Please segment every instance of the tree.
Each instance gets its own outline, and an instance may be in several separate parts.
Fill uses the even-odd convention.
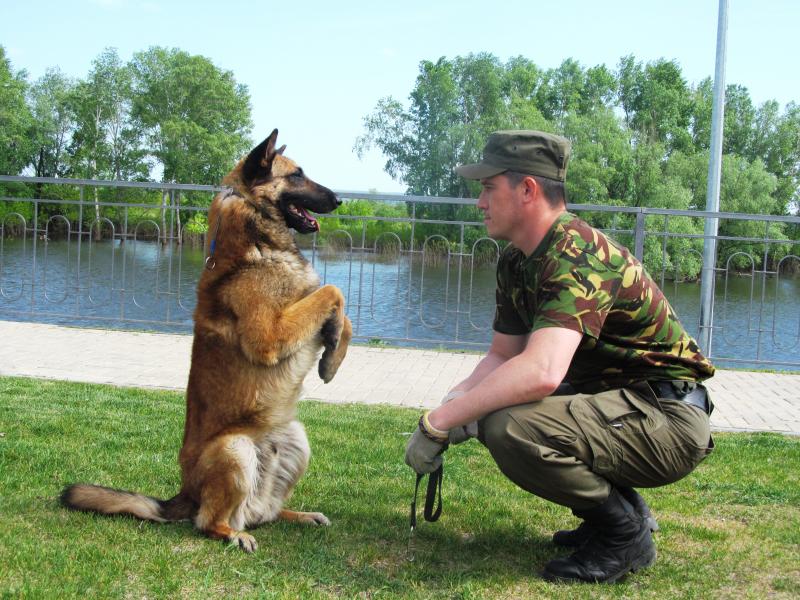
[[[587,105],[586,74],[580,64],[572,58],[563,61],[558,68],[548,70],[543,77],[542,83],[537,91],[537,100],[538,108],[548,121],[552,122],[559,128],[563,128],[564,122],[568,115],[578,112]]]
[[[568,169],[567,184],[570,200],[577,203],[622,205],[631,198],[633,191],[634,161],[634,151],[629,132],[622,125],[621,121],[610,108],[599,106],[584,114],[573,114],[566,119],[563,133],[572,141],[572,155]]]
[[[133,96],[132,115],[142,126],[152,155],[162,168],[162,182],[189,182],[201,184],[217,184],[230,169],[232,165],[251,145],[249,137],[252,126],[250,115],[249,96],[246,86],[237,84],[231,72],[219,69],[206,57],[190,55],[182,50],[153,47],[146,51],[135,54],[131,65],[133,78]]]
[[[67,149],[75,126],[75,120],[70,101],[75,85],[75,81],[65,76],[58,68],[52,68],[30,88],[29,97],[35,122],[35,126],[32,136],[35,149],[33,160],[35,175],[39,177],[59,177],[67,175],[69,170]]]
[[[751,160],[755,157],[752,152],[752,141],[756,112],[749,95],[747,88],[739,85],[728,85],[726,89],[725,99],[723,147],[723,154],[735,154]]]
[[[438,196],[469,196],[473,191],[463,179],[456,176],[452,169],[455,164],[477,160],[487,134],[508,122],[509,116],[506,99],[510,86],[505,79],[503,66],[492,55],[478,54],[450,61],[442,57],[436,62],[422,61],[408,109],[391,97],[382,99],[374,111],[364,121],[366,132],[356,140],[355,151],[362,156],[374,143],[387,157],[386,170],[394,177],[405,183],[410,194]]]
[[[81,178],[96,179],[127,180],[146,179],[150,169],[141,146],[141,128],[130,117],[132,98],[132,84],[131,69],[122,63],[115,49],[107,48],[95,59],[87,79],[77,83],[70,97],[71,110],[75,118],[75,127],[69,149],[71,173]],[[97,238],[101,235],[100,224],[99,188],[93,187],[95,206],[95,216],[99,223],[94,233]],[[118,187],[113,193],[118,197],[121,191]]]
[[[713,105],[713,81],[709,78],[705,78],[695,87],[690,91],[691,102],[690,127],[692,142],[692,146],[695,151],[709,151],[711,138]]]
[[[783,214],[787,213],[800,202],[800,106],[791,102],[783,115],[779,115],[777,102],[771,101],[763,104],[756,112],[755,138],[753,156],[763,161],[766,169],[777,177],[777,184],[774,194],[780,205]]]
[[[24,71],[14,72],[10,61],[6,57],[4,48],[0,45],[0,173],[5,174],[16,175],[32,161],[34,149],[31,139],[31,133],[34,127],[33,115],[27,105],[25,97],[28,87]]]
[[[643,85],[644,74],[641,63],[637,63],[632,54],[621,58],[618,64],[618,69],[616,75],[618,83],[617,87],[618,93],[618,102],[623,110],[625,123],[628,128],[632,128],[635,116],[641,106],[641,89]]]
[[[724,212],[735,212],[755,214],[780,214],[780,201],[774,194],[778,179],[766,170],[764,163],[760,159],[750,162],[742,157],[731,155],[723,156],[720,197],[720,210]],[[721,240],[718,247],[718,260],[723,267],[734,254],[742,252],[752,257],[752,261],[744,255],[735,256],[732,261],[733,267],[739,269],[764,266],[764,244],[759,242],[744,242]],[[766,224],[761,222],[737,220],[721,220],[718,235],[743,238],[759,238],[786,239],[785,224]],[[771,245],[772,255],[767,257],[767,267],[786,255],[791,250],[787,244]]]
[[[663,59],[643,64],[630,55],[620,59],[616,73],[601,65],[586,69],[573,59],[564,60],[557,68],[543,70],[524,57],[515,57],[503,64],[490,54],[479,54],[421,63],[419,76],[411,93],[408,108],[393,98],[384,98],[365,120],[365,132],[356,142],[357,152],[376,145],[386,157],[386,172],[407,185],[408,193],[465,197],[478,195],[479,185],[454,176],[453,166],[479,160],[488,133],[504,128],[535,129],[566,135],[574,145],[566,184],[571,202],[693,210],[705,210],[714,82],[709,77],[690,88],[677,62]],[[755,109],[746,88],[733,84],[727,89],[724,152],[728,167],[722,178],[726,210],[787,215],[800,201],[800,107],[793,103],[782,114],[774,101]],[[654,263],[656,254],[662,252],[658,236],[645,239],[646,262],[686,278],[697,275],[697,241],[687,237],[668,241],[665,265]],[[475,213],[465,208],[421,206],[416,214],[439,219],[461,219]],[[702,233],[702,221],[684,216],[669,220],[670,232],[690,236]],[[581,214],[603,228],[611,224],[609,213]],[[633,227],[631,216],[619,215],[615,221],[617,228]]]
[[[122,63],[115,49],[107,48],[95,59],[87,80],[77,83],[71,98],[72,106],[76,121],[76,127],[70,148],[72,172],[81,177],[100,179],[127,180],[145,179],[151,169],[144,158],[145,152],[141,146],[142,131],[136,122],[131,119],[132,95],[132,75],[130,67]]]
[[[235,163],[251,146],[249,136],[252,126],[247,86],[237,84],[231,72],[219,69],[207,58],[189,54],[181,50],[153,47],[146,51],[135,54],[132,61],[133,91],[132,116],[142,128],[152,157],[161,165],[162,181],[204,184],[218,184]],[[162,241],[167,240],[166,213],[167,195],[162,193],[161,227]],[[178,231],[181,226],[179,213]]]

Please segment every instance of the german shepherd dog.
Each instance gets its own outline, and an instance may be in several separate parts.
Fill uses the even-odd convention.
[[[296,163],[283,155],[284,146],[276,150],[277,128],[222,180],[229,188],[215,197],[210,208],[206,267],[199,280],[191,366],[186,396],[185,432],[179,458],[183,482],[177,495],[166,501],[135,493],[78,483],[64,489],[60,500],[67,508],[109,514],[124,514],[162,523],[192,518],[196,527],[211,538],[226,540],[251,553],[258,548],[254,537],[242,530],[280,519],[314,525],[330,525],[322,513],[293,511],[282,508],[308,465],[310,450],[304,428],[295,416],[304,378],[318,360],[318,374],[326,384],[332,379],[344,358],[353,329],[344,312],[344,298],[338,287],[320,284],[318,276],[296,246],[292,230],[308,234],[320,228],[308,211],[327,214],[341,204],[332,191],[310,180]]]

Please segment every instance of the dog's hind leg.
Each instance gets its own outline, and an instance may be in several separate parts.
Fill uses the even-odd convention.
[[[310,447],[302,424],[298,421],[292,421],[286,426],[268,433],[259,444],[262,461],[260,466],[261,476],[259,482],[259,496],[264,509],[259,520],[260,523],[281,519],[313,525],[329,525],[330,521],[324,514],[316,512],[300,512],[283,509],[283,505],[291,496],[295,486],[306,470],[310,456]]]
[[[258,484],[258,462],[256,448],[250,437],[243,434],[221,435],[208,445],[199,458],[197,468],[197,481],[200,492],[200,506],[195,519],[196,527],[211,538],[226,540],[238,546],[246,552],[253,552],[258,548],[255,538],[242,530],[245,526],[241,508]]]

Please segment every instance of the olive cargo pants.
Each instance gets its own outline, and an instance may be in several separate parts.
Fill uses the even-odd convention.
[[[487,415],[479,423],[479,438],[489,451],[503,473],[520,487],[544,499],[578,510],[591,508],[605,502],[613,486],[640,487],[657,487],[677,481],[692,471],[711,451],[709,417],[701,410],[679,400],[657,399],[645,384],[645,389],[617,389],[591,395],[583,394],[547,397],[537,402],[509,407]]]

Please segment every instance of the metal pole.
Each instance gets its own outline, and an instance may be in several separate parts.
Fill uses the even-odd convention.
[[[725,78],[728,0],[720,0],[719,7],[716,55],[716,65],[714,82],[711,143],[708,176],[706,206],[707,212],[719,212],[719,206],[725,93]],[[703,262],[701,286],[700,335],[700,346],[707,356],[711,356],[716,254],[716,238],[718,230],[718,218],[709,218],[705,221]]]

